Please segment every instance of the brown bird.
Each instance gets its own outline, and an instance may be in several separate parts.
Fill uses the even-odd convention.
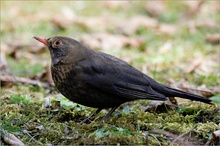
[[[151,78],[122,60],[111,55],[90,49],[84,46],[77,41],[71,38],[60,36],[58,36],[47,39],[42,37],[33,37],[37,40],[49,47],[52,60],[51,69],[52,73],[52,77],[56,86],[60,93],[72,101],[89,107],[98,108],[96,114],[100,112],[104,108],[112,108],[104,118],[105,121],[114,112],[117,107],[126,102],[140,99],[159,100],[163,101],[170,97],[177,97],[209,103],[211,102],[211,100],[201,96],[189,93],[168,87],[157,82]]]

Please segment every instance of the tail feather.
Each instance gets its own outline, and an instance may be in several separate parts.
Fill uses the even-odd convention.
[[[175,89],[171,88],[166,86],[165,89],[166,87],[165,91],[168,96],[169,97],[173,97],[171,96],[176,97],[178,97],[188,99],[202,102],[206,103],[210,103],[212,100],[209,99],[202,96],[201,96],[194,94],[190,93]]]

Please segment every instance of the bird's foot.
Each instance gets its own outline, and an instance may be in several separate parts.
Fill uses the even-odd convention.
[[[92,117],[98,114],[102,109],[103,108],[99,108],[99,110],[98,108],[96,112],[91,114],[90,116],[89,114],[89,117],[79,122],[79,124],[88,123],[88,124],[92,122],[93,118],[91,121],[91,117]]]
[[[104,116],[102,120],[105,122],[107,121],[110,116],[119,106],[116,106],[112,108],[105,117]]]

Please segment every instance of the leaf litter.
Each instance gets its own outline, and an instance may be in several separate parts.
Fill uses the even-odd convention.
[[[219,108],[217,102],[215,106],[204,105],[200,103],[189,102],[174,98],[166,102],[159,102],[137,101],[123,105],[119,110],[122,114],[115,113],[107,123],[103,123],[100,119],[105,113],[105,111],[101,112],[96,119],[89,124],[79,124],[76,122],[85,118],[92,113],[94,109],[75,104],[58,94],[54,89],[48,62],[49,54],[45,46],[35,42],[21,42],[30,34],[22,30],[23,35],[18,31],[14,38],[4,33],[4,38],[17,39],[12,42],[1,44],[1,69],[7,74],[1,75],[2,100],[1,115],[3,120],[1,127],[11,133],[11,139],[4,139],[9,144],[17,143],[30,145],[43,144],[56,144],[60,145],[73,144],[150,144],[160,145],[177,144],[181,145],[198,144],[218,144],[219,132]],[[215,20],[210,18],[215,12],[219,11],[219,7],[216,2],[208,2],[200,1],[192,3],[185,1],[180,2],[187,6],[182,13],[173,13],[172,16],[167,15],[173,6],[167,1],[156,1],[157,5],[150,2],[144,2],[139,6],[142,11],[135,11],[125,17],[117,17],[118,14],[127,9],[133,11],[133,2],[101,2],[97,8],[92,10],[90,16],[83,16],[83,10],[88,9],[87,3],[77,3],[77,8],[73,9],[72,5],[67,5],[58,11],[52,11],[45,15],[46,10],[39,12],[34,12],[15,5],[6,11],[4,16],[9,16],[8,18],[15,21],[16,25],[7,20],[3,22],[3,30],[6,32],[14,32],[20,29],[23,25],[27,28],[27,23],[35,23],[38,28],[35,32],[30,30],[33,34],[49,26],[52,33],[47,30],[43,34],[51,35],[58,34],[74,36],[81,34],[77,38],[86,45],[94,49],[98,49],[102,51],[117,50],[125,52],[134,50],[141,53],[134,53],[131,57],[127,55],[123,55],[120,57],[131,64],[138,60],[133,59],[138,58],[142,59],[140,54],[156,52],[150,48],[157,49],[155,46],[159,46],[159,51],[155,53],[163,56],[172,52],[175,45],[176,38],[183,40],[181,31],[190,31],[188,35],[196,35],[200,29],[209,30],[204,34],[204,39],[202,44],[208,48],[207,42],[212,48],[217,48],[214,44],[219,44],[219,35],[213,33],[220,28]],[[165,68],[172,64],[164,63],[161,67],[160,72],[165,76],[171,75],[171,79],[170,86],[201,95],[218,99],[220,91],[218,86],[194,85],[188,81],[182,82],[172,81],[172,74],[167,73]],[[191,75],[208,76],[214,72],[215,74],[218,64],[211,58],[217,58],[209,55],[214,52],[209,52],[208,57],[191,59],[190,62],[183,72]],[[25,58],[30,67],[41,61],[42,70],[30,75],[23,77],[17,76],[14,67],[10,65],[16,63]],[[151,69],[145,69],[149,66],[152,58],[145,55],[143,60],[144,64],[137,62],[146,72],[152,75]],[[174,17],[179,16],[176,22],[169,22],[164,18]],[[104,13],[96,15],[101,6]],[[150,35],[152,38],[153,42],[146,42]],[[46,6],[48,9],[48,4],[42,2],[42,7]],[[185,43],[179,42],[183,47],[187,42],[187,38]],[[156,129],[163,130],[158,132],[152,131]],[[213,7],[213,11],[206,11]],[[78,30],[83,32],[75,34]],[[159,38],[162,42],[157,44]],[[10,86],[4,86],[6,82]],[[178,60],[178,56],[173,57]],[[147,112],[143,109],[147,107]],[[38,27],[43,24],[43,27]]]

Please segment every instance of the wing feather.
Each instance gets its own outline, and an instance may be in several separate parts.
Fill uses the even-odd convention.
[[[107,54],[104,54],[104,60],[95,58],[97,57],[92,57],[92,60],[88,61],[87,59],[87,63],[85,63],[81,62],[79,66],[82,67],[83,73],[83,78],[86,83],[90,86],[92,86],[111,94],[132,100],[139,99],[165,100],[167,99],[166,97],[153,89],[146,75],[131,66],[125,62]],[[107,58],[110,61],[106,61]],[[117,63],[120,62],[119,66]]]

